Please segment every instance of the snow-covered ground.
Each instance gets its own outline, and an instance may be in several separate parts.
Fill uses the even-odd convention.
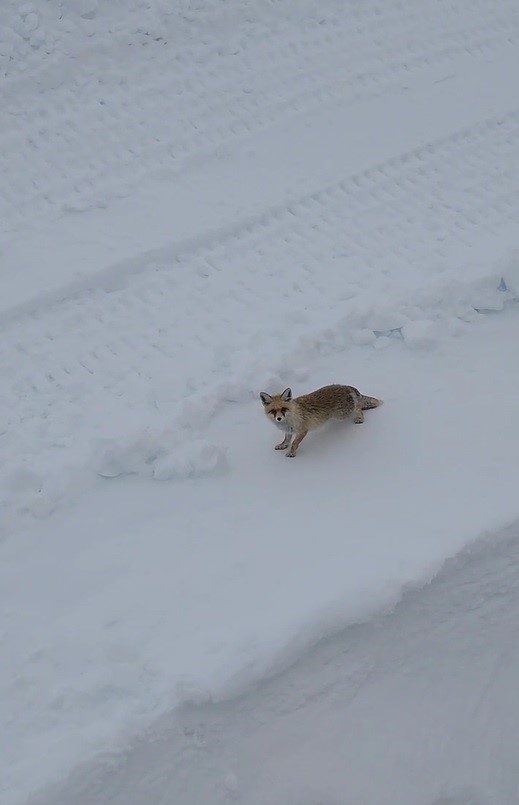
[[[517,97],[519,9],[515,0],[340,1],[129,0],[19,3],[9,0],[0,9],[0,90],[2,94],[0,227],[0,401],[1,621],[0,789],[2,805],[22,805],[33,795],[45,803],[165,801],[193,805],[236,799],[249,803],[385,803],[397,789],[399,802],[451,802],[427,781],[443,775],[469,804],[470,768],[487,775],[475,753],[459,748],[460,783],[406,724],[423,788],[409,770],[399,728],[383,733],[387,707],[416,707],[404,681],[437,656],[423,649],[430,616],[406,620],[409,595],[384,621],[410,584],[418,588],[444,572],[450,586],[452,629],[444,628],[438,656],[450,657],[464,628],[463,606],[453,591],[463,582],[467,556],[442,572],[443,563],[479,539],[519,521],[519,357],[519,105]],[[340,425],[309,436],[292,463],[272,450],[277,435],[263,416],[257,393],[292,386],[297,394],[329,382],[351,383],[386,402],[359,426]],[[351,729],[334,727],[324,713],[305,705],[298,728],[286,734],[268,699],[299,686],[348,716],[352,675],[360,674],[369,665]],[[515,736],[498,712],[485,744],[497,761],[473,802],[516,803],[518,783],[502,747]],[[189,702],[228,701],[201,709],[227,735],[225,747],[208,742],[202,760],[176,736]],[[372,682],[380,657],[397,650],[373,627],[377,622],[404,636],[398,696]],[[368,724],[356,756],[361,770],[341,799],[341,775],[312,787],[312,756],[318,777],[352,751],[361,723]],[[480,622],[462,673],[489,684],[485,621]],[[440,575],[436,586],[413,593],[446,619]],[[242,736],[255,706],[262,711],[262,748]],[[327,675],[309,672],[321,662],[323,637],[339,648]],[[503,567],[489,540],[469,568]],[[109,771],[96,755],[122,751],[140,735],[138,745]],[[301,734],[331,728],[335,739],[318,747]],[[169,769],[159,740],[165,715],[173,754]],[[517,640],[508,619],[489,646]],[[501,593],[514,605],[515,570],[504,576]],[[250,686],[295,663],[273,683],[254,694]],[[446,722],[449,762],[456,767],[452,722]],[[350,640],[346,689],[337,669]],[[463,711],[462,733],[481,728]],[[61,784],[78,762],[95,763]],[[441,674],[430,696],[441,698]],[[519,670],[514,647],[509,666]]]

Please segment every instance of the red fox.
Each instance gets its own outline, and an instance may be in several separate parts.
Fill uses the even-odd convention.
[[[295,457],[298,447],[309,431],[321,426],[331,419],[341,419],[353,418],[353,422],[359,424],[364,422],[363,411],[380,406],[383,400],[363,395],[355,387],[342,385],[328,385],[308,394],[293,398],[290,387],[277,395],[271,395],[261,391],[260,396],[266,414],[273,423],[286,434],[283,441],[275,446],[275,450],[284,450],[290,447],[286,457]]]

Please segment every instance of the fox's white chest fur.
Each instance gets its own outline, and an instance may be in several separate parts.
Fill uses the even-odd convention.
[[[273,422],[282,432],[287,433],[295,433],[295,428],[294,424],[290,421],[291,419],[289,413],[280,423],[274,419]]]

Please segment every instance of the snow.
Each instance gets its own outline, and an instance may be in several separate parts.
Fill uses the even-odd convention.
[[[231,702],[193,704],[165,716],[123,755],[105,754],[95,763],[77,771],[64,786],[53,786],[44,796],[31,800],[31,805],[106,802],[112,805],[133,805],[150,800],[160,805],[176,802],[221,804],[235,801],[255,805],[339,805],[355,803],[418,805],[511,805],[517,801],[518,700],[516,694],[519,657],[517,640],[519,547],[517,523],[512,528],[494,532],[451,559],[428,586],[408,589],[392,613],[348,628],[320,644],[288,670]]]
[[[0,138],[2,228],[0,235],[0,356],[4,380],[0,395],[1,612],[1,800],[8,805],[20,805],[52,783],[48,803],[67,802],[66,776],[79,764],[152,732],[155,720],[193,702],[227,701],[295,662],[326,636],[392,611],[410,585],[425,586],[467,545],[518,520],[517,417],[519,134],[514,75],[519,66],[519,19],[515,2],[453,0],[348,4],[334,0],[278,4],[262,0],[181,2],[40,2],[21,5],[10,0],[0,10],[0,76],[5,110]],[[329,382],[349,383],[385,401],[361,426],[340,424],[308,436],[292,463],[272,449],[278,436],[263,416],[257,393],[291,387],[300,394]],[[214,784],[224,797],[268,802],[243,785],[237,769],[227,768]],[[382,795],[360,781],[355,801],[384,802]],[[196,805],[194,789],[176,802]]]
[[[163,440],[165,454],[156,458],[162,439],[145,432],[115,459],[115,447],[104,453],[113,474],[127,472],[137,477],[101,482],[70,510],[8,541],[3,547],[1,588],[10,608],[4,617],[8,658],[2,669],[5,729],[10,736],[3,779],[16,790],[27,767],[17,748],[29,740],[33,776],[42,780],[58,776],[61,766],[110,747],[122,729],[135,733],[165,711],[186,702],[225,699],[284,666],[321,637],[395,605],[407,585],[428,583],[444,562],[480,534],[517,518],[517,375],[509,370],[516,357],[517,313],[513,307],[495,317],[483,316],[453,343],[449,336],[427,353],[409,351],[400,339],[382,352],[363,346],[347,352],[348,378],[368,393],[378,393],[386,400],[383,408],[367,413],[364,426],[342,425],[308,437],[294,463],[272,449],[279,435],[263,417],[259,400],[235,403],[220,412],[210,427],[211,443],[193,443],[190,459]],[[343,375],[346,353],[337,349],[309,364],[315,384]],[[174,485],[150,481],[162,471],[165,477],[187,478]],[[226,449],[226,465],[215,460]]]

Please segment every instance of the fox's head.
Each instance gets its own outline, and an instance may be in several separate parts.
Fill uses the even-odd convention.
[[[292,392],[289,387],[280,394],[272,396],[264,392],[260,392],[260,397],[263,404],[266,415],[279,427],[283,427],[286,418],[290,410],[290,405],[292,398]]]

